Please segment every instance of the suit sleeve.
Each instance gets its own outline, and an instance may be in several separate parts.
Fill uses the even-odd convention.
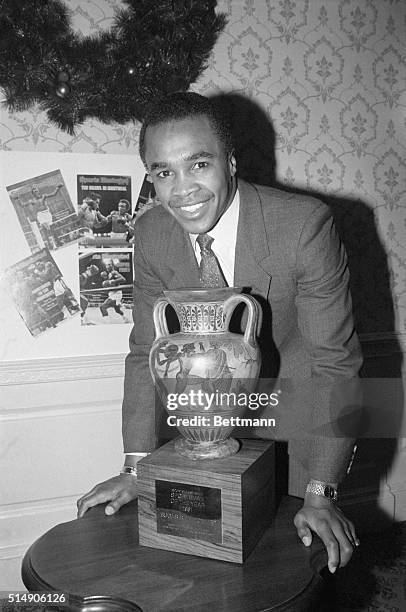
[[[296,255],[297,308],[299,328],[311,360],[311,420],[309,429],[308,468],[310,477],[323,481],[339,482],[344,478],[355,440],[340,427],[340,418],[344,410],[358,399],[359,389],[358,373],[362,363],[360,347],[354,327],[351,298],[349,288],[349,274],[345,250],[339,238],[329,209],[321,203],[305,221],[301,232]]]
[[[164,288],[160,279],[153,271],[144,253],[140,237],[141,231],[140,225],[136,224],[134,240],[134,272],[133,313],[134,325],[129,339],[130,350],[125,363],[124,394],[122,409],[122,429],[124,452],[149,452],[155,449],[157,444],[155,395],[153,382],[149,369],[149,353],[154,337],[154,333],[152,312],[155,301],[161,295]]]

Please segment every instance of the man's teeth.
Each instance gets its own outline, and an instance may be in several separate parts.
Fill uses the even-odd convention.
[[[198,210],[202,207],[204,203],[197,203],[197,204],[190,206],[181,207],[182,212],[183,211],[190,212],[194,212]]]

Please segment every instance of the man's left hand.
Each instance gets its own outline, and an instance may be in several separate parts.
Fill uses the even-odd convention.
[[[350,559],[354,550],[359,544],[354,525],[334,503],[315,494],[306,494],[304,504],[300,511],[295,515],[294,522],[299,536],[302,540],[305,546],[310,546],[312,542],[312,531],[318,535],[325,545],[328,555],[328,566],[331,573],[334,573],[338,567],[344,567]]]

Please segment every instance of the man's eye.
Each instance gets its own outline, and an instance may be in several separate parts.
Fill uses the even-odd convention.
[[[160,178],[166,178],[170,176],[171,174],[172,173],[168,170],[164,170],[156,174]]]
[[[204,161],[199,161],[194,164],[193,169],[202,169],[207,167],[208,166],[208,162]]]

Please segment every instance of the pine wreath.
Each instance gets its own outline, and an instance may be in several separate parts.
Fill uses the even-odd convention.
[[[171,91],[187,90],[205,69],[211,51],[226,22],[225,14],[215,14],[216,0],[124,0],[125,7],[117,11],[112,28],[95,36],[84,36],[72,31],[68,7],[59,0],[0,0],[0,87],[4,89],[6,106],[12,111],[23,111],[38,103],[47,113],[49,120],[70,134],[74,133],[74,128],[88,118],[95,118],[104,123],[114,122],[123,123],[133,120],[141,120],[145,109],[151,99]]]

